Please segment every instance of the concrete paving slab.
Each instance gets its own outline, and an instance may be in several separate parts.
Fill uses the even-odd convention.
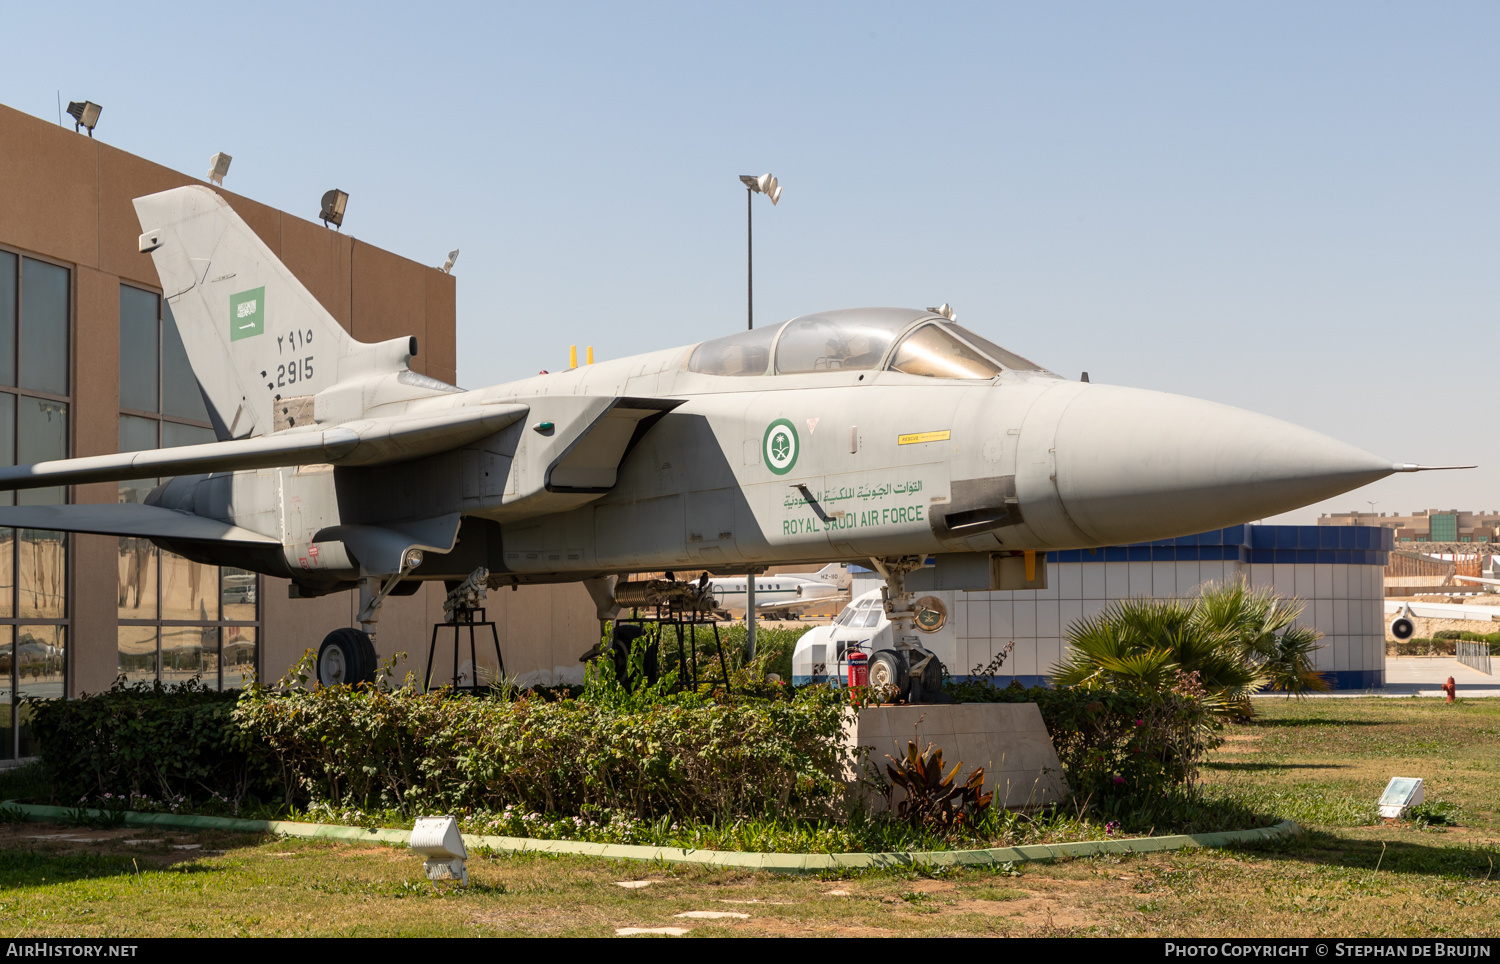
[[[1377,696],[1391,698],[1430,697],[1440,698],[1444,696],[1440,688],[1449,676],[1454,677],[1458,698],[1500,698],[1500,677],[1483,674],[1461,663],[1454,657],[1402,657],[1388,656],[1385,662],[1386,686],[1380,689],[1350,690],[1308,695],[1315,698],[1344,698]],[[1261,694],[1258,698],[1286,698],[1277,694]]]

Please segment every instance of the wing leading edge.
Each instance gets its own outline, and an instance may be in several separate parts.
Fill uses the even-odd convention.
[[[467,407],[438,415],[414,417],[401,416],[356,420],[329,429],[287,432],[247,439],[101,456],[87,457],[0,468],[0,491],[322,463],[344,466],[370,466],[409,460],[463,446],[506,428],[526,415],[529,407],[515,403]]]

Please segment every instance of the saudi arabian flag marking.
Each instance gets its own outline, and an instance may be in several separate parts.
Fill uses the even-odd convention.
[[[766,465],[774,474],[785,475],[795,466],[800,449],[800,442],[794,425],[788,419],[778,419],[769,425],[763,438],[762,452]]]
[[[258,288],[230,295],[230,332],[232,341],[263,334],[265,329],[265,287]]]

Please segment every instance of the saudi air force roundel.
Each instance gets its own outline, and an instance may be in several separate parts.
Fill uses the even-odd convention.
[[[788,419],[778,419],[769,425],[763,437],[762,446],[762,456],[766,465],[774,474],[785,475],[795,466],[800,449],[800,441],[794,425]]]

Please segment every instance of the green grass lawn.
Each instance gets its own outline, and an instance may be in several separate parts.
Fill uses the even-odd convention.
[[[0,827],[0,926],[7,936],[468,935],[544,934],[605,936],[625,927],[682,927],[692,936],[769,935],[889,935],[1500,936],[1500,701],[1338,700],[1258,700],[1259,719],[1232,727],[1205,772],[1206,790],[1303,823],[1309,831],[1298,839],[1238,850],[1092,858],[978,871],[864,873],[808,877],[543,856],[475,856],[470,891],[437,892],[421,878],[421,860],[400,849],[208,834],[93,831],[36,823]],[[1373,805],[1389,776],[1423,776],[1429,800],[1457,826],[1379,823]],[[684,918],[678,914],[704,911],[746,917]],[[627,889],[618,883],[643,880],[649,885]]]

